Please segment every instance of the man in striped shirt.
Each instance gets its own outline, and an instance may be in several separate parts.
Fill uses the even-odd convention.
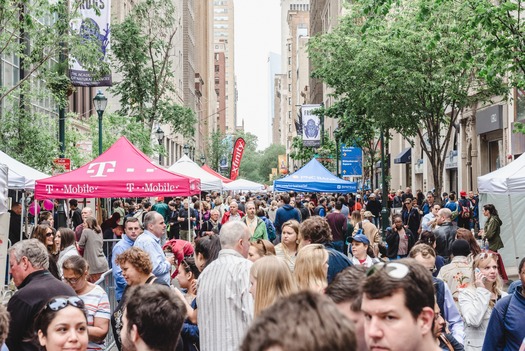
[[[199,276],[197,298],[200,339],[200,351],[237,351],[249,326],[253,320],[254,306],[252,297],[249,292],[250,282],[250,269],[252,264],[247,258],[250,245],[250,233],[246,225],[240,221],[226,222],[222,227],[220,233],[221,250],[217,259],[207,266]]]

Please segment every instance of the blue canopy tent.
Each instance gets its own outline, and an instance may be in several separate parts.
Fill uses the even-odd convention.
[[[311,192],[344,193],[357,192],[357,183],[343,180],[335,176],[329,171],[319,162],[314,158],[309,162],[297,171],[283,178],[274,181],[273,186],[274,191],[288,191]]]

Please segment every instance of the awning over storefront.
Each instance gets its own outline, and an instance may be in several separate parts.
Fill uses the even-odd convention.
[[[411,161],[411,147],[407,147],[409,148],[405,148],[401,153],[400,152],[394,160],[394,163],[397,164],[403,164],[410,163]]]

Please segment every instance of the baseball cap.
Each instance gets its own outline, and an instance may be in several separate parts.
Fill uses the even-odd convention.
[[[466,197],[467,194],[466,191],[462,190],[461,192],[460,190],[460,196],[462,197]]]
[[[356,234],[356,235],[350,238],[349,237],[349,242],[355,241],[363,243],[367,245],[370,245],[370,242],[366,235],[362,234]]]
[[[245,196],[240,196],[240,201],[243,202],[245,201]]]
[[[376,217],[369,211],[365,211],[363,215],[365,218],[374,217]]]
[[[360,193],[359,195],[358,193],[356,196],[357,199],[360,199],[361,197]]]
[[[157,201],[164,201],[164,197],[160,196],[158,198],[157,196]]]

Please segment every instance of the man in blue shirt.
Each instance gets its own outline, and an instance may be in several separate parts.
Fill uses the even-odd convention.
[[[173,256],[166,258],[161,246],[160,238],[164,235],[166,227],[163,216],[154,211],[151,211],[146,214],[143,221],[144,233],[136,239],[134,246],[142,249],[147,252],[150,256],[153,268],[152,273],[160,280],[170,286],[170,273],[171,267],[174,263],[174,258]]]
[[[123,252],[129,249],[134,245],[135,241],[142,231],[138,218],[128,217],[125,222],[124,231],[125,235],[123,235],[120,241],[113,246],[112,255],[112,273],[116,284],[115,290],[116,300],[119,301],[121,300],[123,292],[127,285],[126,281],[123,276],[120,266],[115,263],[116,257]]]

